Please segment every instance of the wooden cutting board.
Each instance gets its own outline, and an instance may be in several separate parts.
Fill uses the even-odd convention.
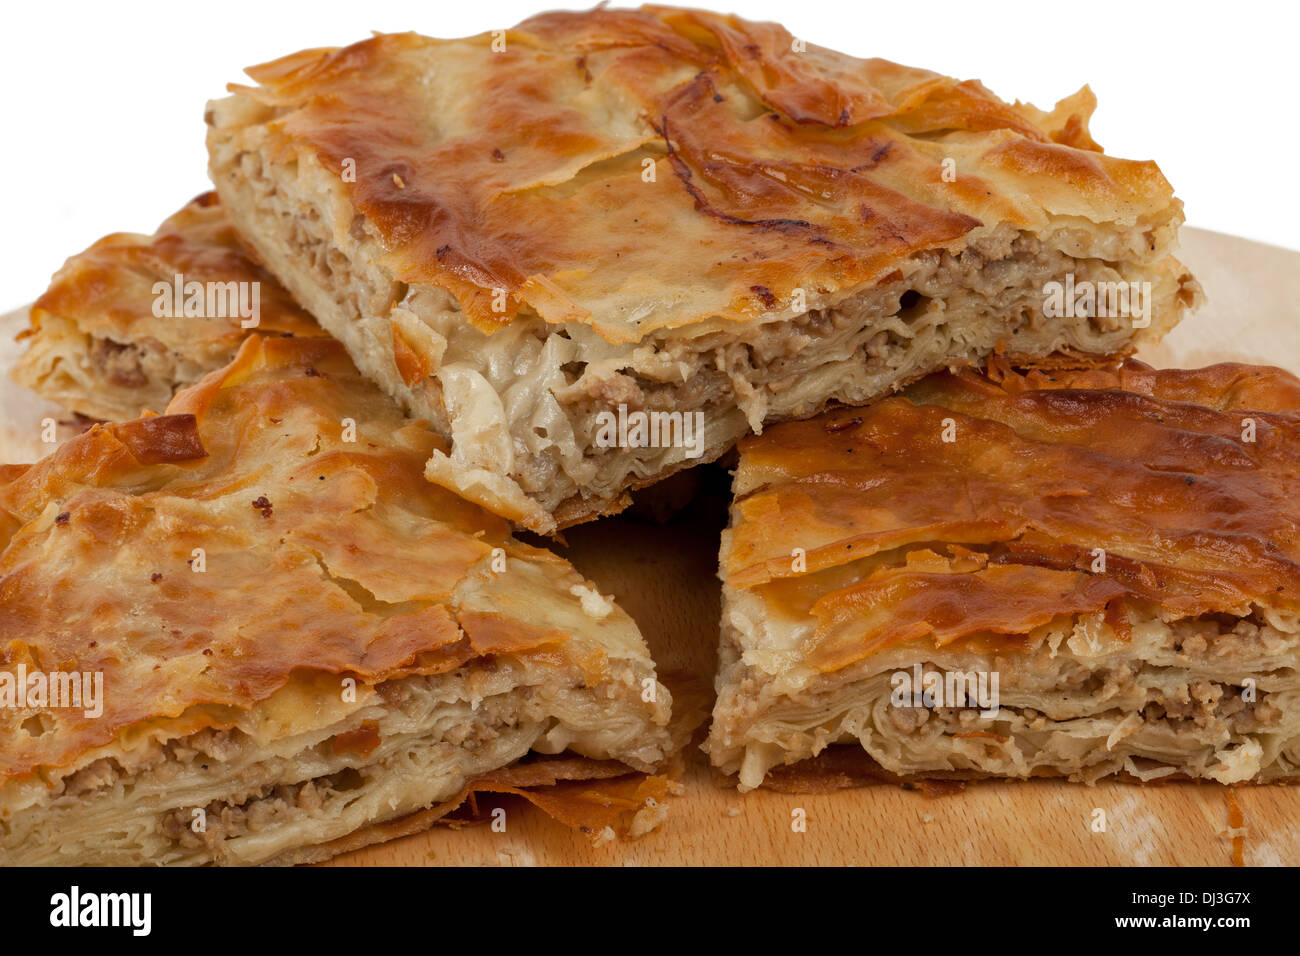
[[[971,784],[963,792],[935,798],[885,785],[820,795],[792,795],[761,791],[740,795],[693,750],[680,795],[671,801],[669,818],[659,829],[637,840],[596,846],[521,801],[507,803],[506,830],[440,828],[337,858],[328,865],[654,865],[1036,864],[1041,865],[1226,865],[1234,860],[1229,805],[1234,798],[1244,820],[1238,835],[1247,865],[1300,865],[1300,787],[1227,788],[1213,784],[1172,784],[1145,788],[1115,783],[1088,786],[1049,781]],[[704,474],[701,493],[685,512],[663,525],[621,516],[571,530],[561,552],[636,618],[661,669],[688,669],[712,684],[719,612],[719,587],[715,576],[718,532],[725,521],[726,474],[714,468]],[[1300,254],[1225,235],[1186,229],[1183,258],[1205,287],[1209,304],[1141,358],[1155,365],[1189,367],[1230,360],[1271,363],[1300,372]],[[52,410],[14,386],[0,386],[0,461],[28,460],[42,451],[35,422]],[[0,333],[0,364],[9,365],[16,350],[8,345],[12,319]],[[802,831],[791,825],[798,815],[806,821]]]

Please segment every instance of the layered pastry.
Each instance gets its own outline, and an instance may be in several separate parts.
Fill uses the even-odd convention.
[[[254,81],[208,106],[210,173],[233,221],[271,271],[347,349],[364,374],[450,440],[428,463],[428,477],[536,531],[547,532],[625,507],[629,490],[720,454],[766,423],[813,416],[832,402],[864,404],[934,370],[980,362],[995,351],[1015,360],[1092,366],[1164,334],[1200,296],[1195,282],[1172,255],[1183,210],[1155,163],[1107,156],[1087,132],[1095,100],[1086,88],[1046,111],[1001,100],[979,83],[809,45],[777,26],[692,10],[647,7],[542,14],[510,29],[452,41],[407,34],[378,35],[346,48],[304,51],[249,70]]]
[[[875,779],[1065,776],[1088,782],[1113,774],[1144,781],[1177,778],[1261,782],[1294,779],[1300,759],[1300,380],[1280,369],[1237,365],[1158,371],[1131,360],[1118,370],[1021,373],[995,362],[989,371],[936,375],[870,407],[837,409],[813,420],[782,424],[742,443],[730,523],[720,551],[724,599],[719,695],[707,748],[714,763],[742,786],[835,786]]]
[[[646,778],[672,750],[668,724],[670,701],[633,621],[560,557],[512,539],[506,522],[424,479],[425,461],[444,444],[360,376],[340,345],[327,337],[268,337],[252,334],[231,363],[177,394],[164,413],[91,428],[34,465],[0,468],[0,860],[6,864],[279,863],[313,860],[427,826],[476,790],[512,791],[541,786],[534,799],[566,819],[596,821],[593,836],[644,832],[664,815],[662,778]],[[565,802],[562,781],[596,779]]]
[[[136,418],[143,410],[160,411],[166,407],[176,390],[231,362],[243,340],[256,329],[268,334],[324,335],[320,328],[239,241],[214,192],[199,196],[163,222],[152,236],[124,232],[107,236],[68,260],[30,311],[30,327],[20,334],[26,349],[12,371],[16,380],[45,398],[87,418],[120,421]]]

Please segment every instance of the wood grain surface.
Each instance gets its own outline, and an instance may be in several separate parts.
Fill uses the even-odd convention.
[[[587,838],[554,822],[521,801],[507,802],[506,830],[440,828],[340,857],[326,865],[709,865],[889,865],[893,864],[1224,865],[1234,860],[1229,801],[1234,798],[1242,816],[1241,855],[1246,865],[1300,865],[1300,787],[1226,788],[1216,784],[1171,784],[1147,787],[1115,783],[1087,786],[1054,781],[977,783],[956,794],[934,797],[885,785],[820,795],[793,795],[762,791],[739,795],[693,747],[681,794],[671,801],[669,818],[659,829],[639,839],[592,847]],[[721,467],[702,469],[700,490],[690,507],[665,525],[623,515],[571,530],[561,552],[636,618],[661,669],[688,669],[712,684],[718,628],[719,588],[715,573],[719,530],[725,520],[727,474]],[[1300,254],[1215,233],[1186,229],[1182,256],[1205,287],[1209,303],[1157,347],[1140,356],[1155,365],[1188,367],[1229,360],[1271,363],[1300,372]],[[9,385],[0,389],[4,412],[0,428],[0,460],[27,460],[41,449],[33,420],[50,409]],[[791,827],[797,810],[807,818],[805,830]],[[1094,827],[1098,809],[1106,815],[1104,833]],[[14,350],[4,349],[0,361],[8,365]]]

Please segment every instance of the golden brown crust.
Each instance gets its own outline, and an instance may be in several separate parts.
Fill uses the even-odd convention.
[[[1050,113],[1001,101],[978,83],[797,43],[783,27],[704,12],[650,6],[639,9],[544,13],[504,33],[443,42],[413,34],[378,35],[344,49],[306,51],[248,70],[260,86],[230,88],[262,108],[254,120],[270,157],[285,161],[308,154],[328,172],[356,169],[341,185],[368,232],[388,251],[385,266],[397,281],[439,285],[453,292],[469,320],[486,332],[502,327],[523,307],[554,323],[587,322],[609,341],[633,343],[652,331],[705,320],[749,320],[787,306],[799,288],[812,307],[887,274],[910,255],[937,247],[958,249],[979,232],[1010,223],[1031,232],[1136,230],[1164,234],[1181,219],[1180,207],[1156,165],[1104,156],[1086,132],[1094,100],[1085,89]],[[946,159],[955,164],[956,179],[943,173]]]
[[[240,242],[214,192],[201,194],[162,223],[152,236],[121,232],[104,237],[66,262],[30,311],[31,326],[23,335],[29,347],[14,372],[19,381],[67,407],[96,418],[133,418],[151,401],[159,411],[175,388],[229,362],[250,330],[241,326],[242,316],[155,316],[155,283],[173,284],[178,274],[187,282],[256,284],[258,288],[258,330],[266,334],[323,335],[320,328]],[[93,367],[97,350],[120,348],[156,353],[158,370],[98,371],[93,382],[72,387],[59,379],[67,372],[56,363]],[[166,369],[167,381],[153,380]]]
[[[0,667],[103,673],[103,714],[93,718],[76,709],[4,709],[0,777],[9,780],[46,768],[65,768],[134,727],[171,727],[179,732],[232,724],[232,714],[255,708],[292,682],[326,674],[379,683],[410,674],[442,674],[477,658],[543,654],[548,665],[599,680],[606,658],[618,655],[650,667],[628,618],[615,608],[604,636],[597,641],[579,627],[539,626],[545,607],[570,607],[568,621],[583,618],[571,589],[583,580],[560,558],[509,539],[506,522],[423,480],[423,464],[440,440],[361,379],[340,345],[328,338],[251,338],[232,364],[177,395],[167,414],[118,425],[96,426],[36,464],[0,472]],[[490,581],[494,547],[511,563],[510,594],[487,592],[465,607],[467,579]]]
[[[323,334],[312,319],[256,260],[240,240],[229,222],[215,192],[208,191],[195,198],[163,222],[151,237],[133,233],[114,233],[99,240],[83,252],[71,257],[33,307],[33,327],[38,332],[41,316],[48,313],[70,318],[83,328],[126,341],[149,334],[170,345],[191,345],[195,337],[233,348],[248,334],[239,327],[239,318],[158,318],[141,308],[155,299],[152,287],[156,281],[171,281],[177,273],[198,281],[255,281],[261,284],[262,317],[258,328],[262,333]]]
[[[928,377],[903,394],[866,408],[841,409],[812,421],[781,425],[743,443],[729,550],[724,556],[723,577],[732,588],[761,591],[770,606],[809,616],[815,627],[800,658],[822,672],[838,670],[899,642],[934,639],[940,646],[978,633],[1001,648],[1014,649],[1028,632],[1064,613],[1102,613],[1122,628],[1121,602],[1142,602],[1172,617],[1239,612],[1251,604],[1293,613],[1300,607],[1300,537],[1293,496],[1300,483],[1300,380],[1279,369],[1225,364],[1195,371],[1155,370],[1132,360],[1119,369],[1020,373],[1001,365],[987,375],[971,371]],[[792,564],[795,548],[806,551],[806,572]],[[1105,567],[1097,570],[1095,548],[1105,552]]]

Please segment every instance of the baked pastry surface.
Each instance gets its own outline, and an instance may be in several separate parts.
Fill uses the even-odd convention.
[[[507,790],[576,778],[608,778],[656,768],[671,750],[667,722],[671,703],[633,621],[557,556],[510,538],[507,522],[424,480],[423,465],[442,441],[360,377],[341,346],[330,338],[252,336],[232,363],[177,394],[165,414],[91,428],[34,465],[0,467],[0,722],[0,860],[12,864],[263,863],[317,859],[420,827],[455,807],[471,789]],[[662,816],[662,789],[637,783],[602,811],[637,832]],[[566,754],[558,765],[516,763],[531,754]],[[41,673],[47,696],[13,693]]]
[[[1048,111],[1002,101],[978,83],[802,44],[780,27],[691,10],[647,7],[539,15],[510,30],[456,40],[382,34],[343,49],[305,51],[249,70],[256,82],[209,106],[210,172],[234,221],[272,271],[348,350],[362,371],[452,441],[429,462],[429,477],[543,533],[622,508],[629,490],[721,453],[766,422],[809,417],[833,401],[863,404],[939,368],[979,362],[996,350],[1020,360],[1088,364],[1124,354],[1168,330],[1200,295],[1195,282],[1171,255],[1183,211],[1156,165],[1106,156],[1087,133],[1095,98],[1086,88]],[[661,416],[647,433],[601,431],[621,411]],[[1048,301],[1052,282],[1071,290],[1065,312]],[[1096,293],[1091,307],[1073,296],[1086,286]],[[704,435],[683,431],[698,412]]]
[[[197,197],[163,223],[152,236],[130,233],[111,234],[69,259],[31,309],[26,351],[14,368],[14,379],[46,398],[88,418],[118,421],[133,419],[146,409],[158,411],[166,407],[176,390],[231,362],[241,342],[254,328],[268,334],[323,335],[323,331],[239,241],[214,192]],[[204,290],[203,303],[185,314],[185,283],[198,283]],[[253,284],[257,287],[256,325],[238,312],[239,294],[251,306]],[[168,288],[166,295],[171,314],[155,314],[158,282]],[[208,315],[208,283],[220,284],[221,296]],[[177,276],[181,277],[182,296],[173,294]],[[226,298],[226,283],[234,283],[233,298]]]
[[[719,695],[707,748],[714,763],[749,789],[795,765],[843,745],[864,752],[888,778],[1064,775],[1088,782],[1113,773],[1145,780],[1176,776],[1232,782],[1292,779],[1300,762],[1300,380],[1276,368],[1220,364],[1196,371],[1155,370],[1131,359],[1118,370],[1020,373],[996,362],[987,375],[970,371],[932,376],[868,408],[837,409],[814,420],[783,424],[742,442],[730,523],[720,550],[724,600]]]

